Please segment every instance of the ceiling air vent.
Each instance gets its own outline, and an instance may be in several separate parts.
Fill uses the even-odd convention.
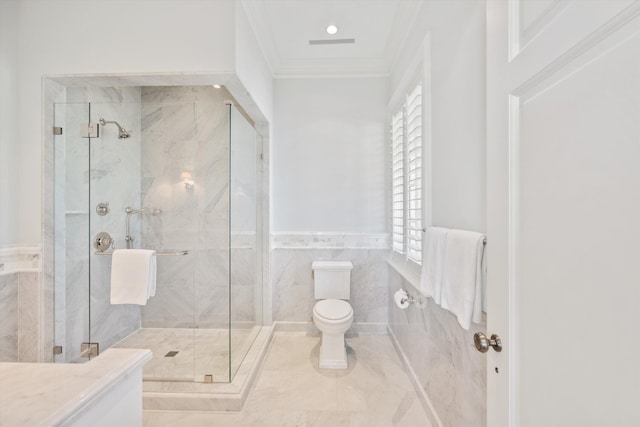
[[[309,40],[309,44],[312,45],[320,45],[341,44],[354,44],[356,39],[352,38],[347,38],[345,39],[337,39],[315,40]]]

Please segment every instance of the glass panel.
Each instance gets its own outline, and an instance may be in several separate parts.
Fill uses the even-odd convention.
[[[196,105],[196,118],[198,125],[198,154],[195,172],[194,188],[197,192],[198,228],[198,249],[196,261],[196,322],[197,326],[195,343],[196,347],[196,368],[195,381],[206,381],[208,374],[213,382],[229,382],[229,353],[228,336],[229,296],[228,286],[229,280],[229,205],[228,201],[229,185],[229,108],[224,101],[231,96],[223,89],[219,90],[209,87],[197,89],[199,100]]]
[[[253,127],[238,110],[224,100],[232,98],[226,90],[209,87],[151,87],[147,88],[74,88],[67,91],[67,99],[122,99],[128,101],[55,104],[55,124],[64,128],[63,134],[55,137],[55,194],[56,344],[62,343],[64,351],[55,361],[80,362],[88,360],[89,353],[81,354],[82,343],[98,343],[100,353],[111,347],[152,349],[155,357],[144,367],[144,380],[230,382],[255,338],[262,322],[262,265],[261,180],[260,142]],[[94,239],[101,232],[109,233],[117,249],[130,248],[156,249],[157,274],[156,294],[143,305],[110,303],[112,247],[96,254]],[[104,119],[97,136],[81,137],[81,129],[89,123],[98,124]],[[186,255],[166,256],[186,251]]]
[[[230,268],[231,273],[230,292],[231,296],[230,313],[230,375],[232,379],[250,348],[260,328],[262,315],[261,274],[261,232],[258,201],[259,178],[258,167],[260,163],[256,132],[254,128],[233,105],[231,109],[230,208],[230,237],[231,241],[230,252],[231,259]]]
[[[126,176],[138,192],[138,201],[119,203],[118,213],[123,217],[112,226],[118,246],[124,248],[126,215],[123,206],[146,210],[128,215],[133,248],[146,248],[164,252],[189,251],[187,256],[157,256],[157,293],[139,310],[138,329],[116,344],[117,347],[150,348],[154,354],[153,360],[144,367],[144,380],[197,381],[225,382],[229,380],[229,107],[224,101],[230,97],[228,92],[210,87],[163,87],[159,88],[142,88],[141,99],[154,102],[141,102],[137,110],[122,111],[123,105],[113,104],[104,106],[115,110],[101,113],[103,117],[108,113],[126,129],[131,127],[130,123],[139,123],[139,131],[134,126],[129,139],[117,140],[117,126],[105,127],[101,140],[110,135],[115,145],[130,144],[140,137],[139,152],[127,154],[127,162],[131,163],[119,181],[102,187],[92,186],[92,197],[111,192],[127,192],[121,188],[127,184]],[[120,311],[128,319],[122,329],[112,326],[115,317],[100,327],[107,332],[99,338],[108,343],[126,331],[136,320],[124,305]],[[96,166],[103,156],[112,160],[120,157],[112,155],[97,156],[91,156]],[[99,118],[95,113],[100,105],[91,104],[93,121]],[[96,299],[91,304],[101,307],[108,299]],[[114,308],[100,307],[103,313],[111,313]],[[197,102],[177,102],[183,99],[197,99]],[[110,272],[104,271],[94,278],[99,281],[101,276]],[[97,256],[99,262],[108,257]],[[96,216],[96,222],[105,218]],[[109,197],[115,199],[119,193]],[[106,347],[101,343],[101,351]]]
[[[89,122],[89,106],[86,102],[75,104],[54,104],[54,122],[56,127],[62,128],[62,134],[54,136],[54,227],[55,243],[54,252],[55,274],[54,296],[55,300],[55,344],[62,347],[62,353],[54,356],[55,362],[76,363],[87,361],[86,354],[81,354],[81,344],[90,340],[89,308],[89,260],[88,256],[89,236],[89,218],[88,214],[89,196],[88,176],[89,168],[89,140],[81,137],[81,124]]]
[[[196,378],[195,307],[196,266],[199,253],[197,244],[199,219],[197,178],[193,172],[199,155],[194,102],[161,101],[157,102],[135,103],[91,103],[92,122],[98,122],[102,117],[107,123],[101,129],[100,137],[92,141],[92,169],[91,204],[109,203],[110,213],[103,216],[91,209],[92,236],[102,231],[110,233],[116,243],[116,248],[155,249],[157,270],[155,294],[143,306],[128,304],[110,304],[111,256],[92,254],[91,298],[92,340],[100,343],[101,352],[112,346],[128,348],[147,348],[153,351],[153,359],[144,368],[143,379],[150,380],[192,381]],[[118,125],[125,129],[130,136],[122,139]],[[144,87],[140,98],[145,99]]]
[[[140,103],[126,103],[94,102],[90,105],[91,122],[99,125],[99,136],[90,139],[90,194],[89,213],[91,242],[100,233],[108,233],[114,241],[114,247],[105,249],[102,254],[91,248],[90,255],[91,287],[91,343],[98,343],[101,352],[137,331],[141,323],[141,307],[133,304],[112,304],[110,299],[111,281],[111,254],[114,249],[133,248],[141,248],[140,228],[141,217],[152,211],[142,211],[141,198],[142,163],[141,108]],[[108,205],[109,213],[99,212],[99,206]],[[126,139],[120,127],[129,135]],[[135,213],[127,213],[129,207]],[[150,346],[142,348],[157,349]]]

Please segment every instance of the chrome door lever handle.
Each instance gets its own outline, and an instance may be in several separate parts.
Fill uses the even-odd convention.
[[[496,352],[502,352],[502,343],[500,338],[498,335],[494,334],[488,339],[484,333],[479,332],[474,335],[474,343],[477,350],[485,354],[491,346]]]

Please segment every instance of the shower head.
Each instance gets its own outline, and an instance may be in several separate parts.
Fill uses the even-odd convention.
[[[104,126],[107,124],[115,124],[118,128],[119,131],[118,138],[121,139],[129,138],[131,136],[129,132],[127,131],[115,121],[107,121],[103,118],[100,118],[99,121],[100,125]]]

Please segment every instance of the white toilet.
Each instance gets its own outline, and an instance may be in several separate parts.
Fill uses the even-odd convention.
[[[353,322],[353,311],[351,306],[347,301],[350,297],[350,274],[353,267],[352,263],[348,261],[314,261],[312,265],[314,276],[315,299],[319,300],[313,308],[313,320],[316,326],[322,333],[322,340],[320,350],[319,367],[329,369],[348,369],[344,335]]]

